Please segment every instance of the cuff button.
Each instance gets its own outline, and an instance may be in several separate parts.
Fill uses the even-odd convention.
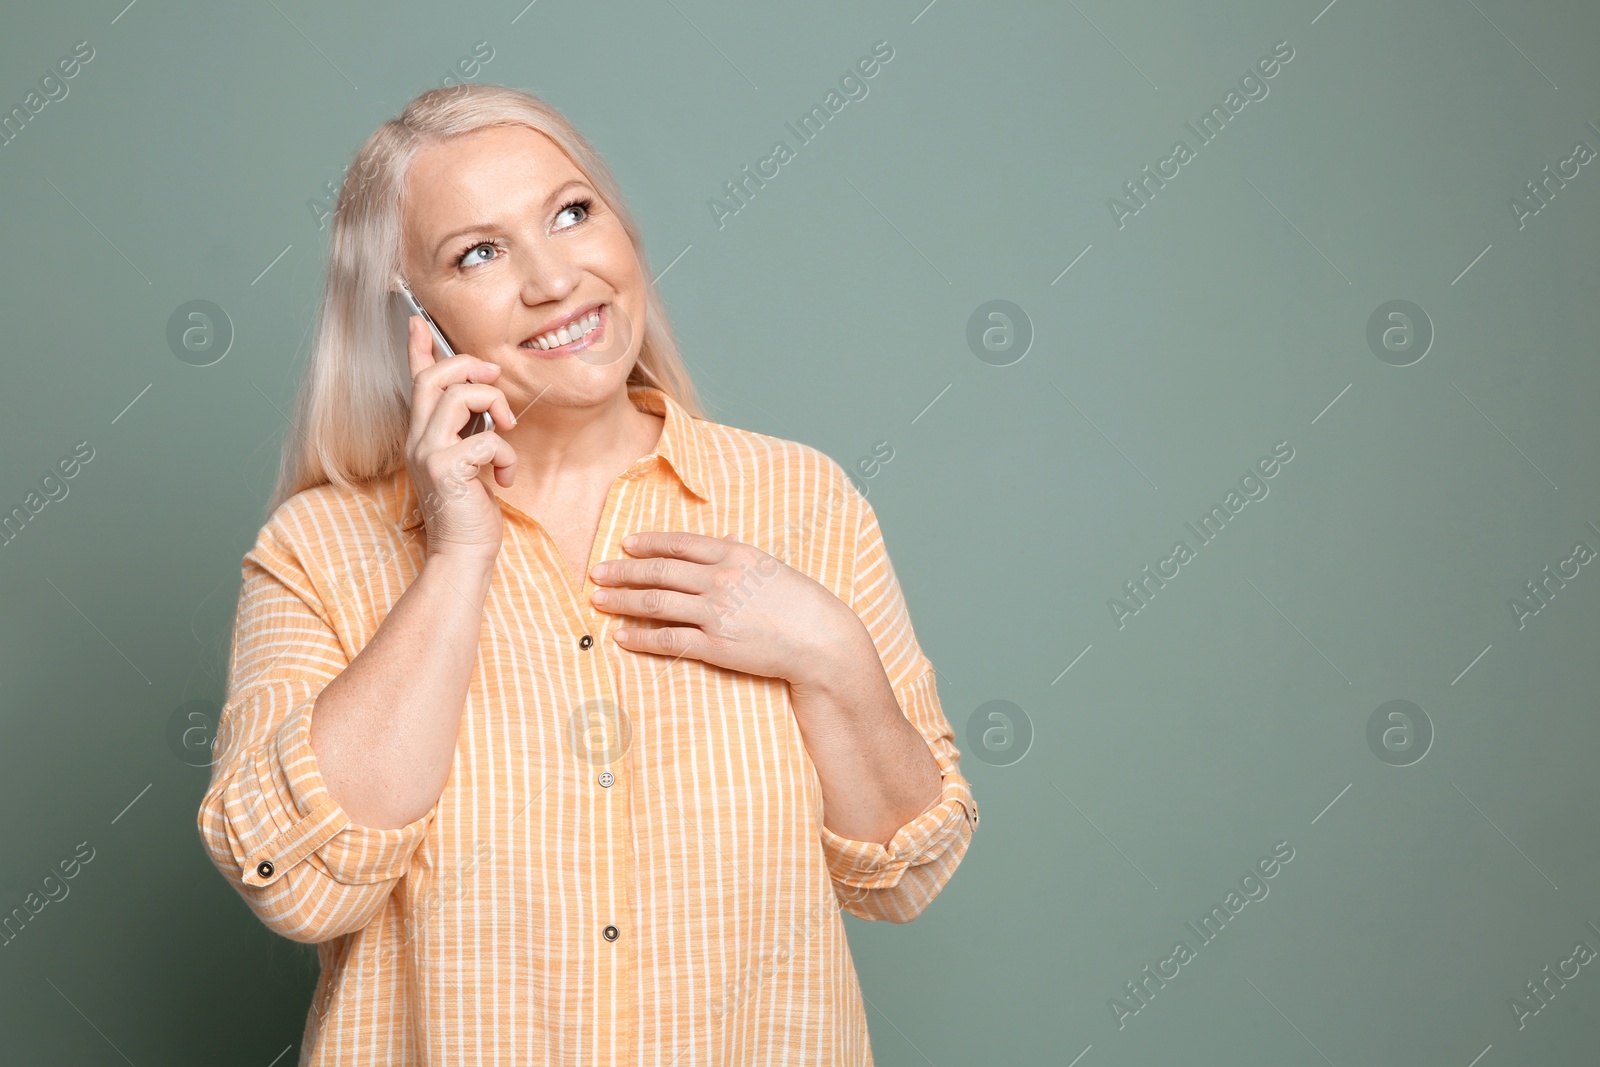
[[[263,860],[258,865],[255,872],[262,878],[270,878],[274,872],[275,868],[272,862],[267,860]]]

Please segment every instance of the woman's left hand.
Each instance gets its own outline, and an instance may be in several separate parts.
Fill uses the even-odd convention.
[[[850,641],[871,638],[854,610],[821,584],[764,551],[728,536],[720,538],[680,531],[648,531],[623,539],[630,557],[599,562],[589,573],[599,587],[592,597],[598,611],[657,620],[667,625],[652,628],[628,627],[615,631],[618,643],[629,650],[696,659],[736,671],[803,684],[827,670]]]

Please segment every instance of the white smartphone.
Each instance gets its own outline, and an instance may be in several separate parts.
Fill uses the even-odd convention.
[[[401,294],[413,313],[424,318],[434,337],[436,359],[448,359],[457,355],[431,316],[420,304],[406,281],[402,277],[399,281]],[[464,438],[488,430],[495,429],[492,417],[486,412],[475,413],[459,434]]]

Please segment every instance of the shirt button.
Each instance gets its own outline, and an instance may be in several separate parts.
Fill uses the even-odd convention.
[[[580,639],[578,643],[581,650],[588,650],[594,643],[593,639],[591,635],[585,634]]]
[[[263,860],[258,865],[255,872],[262,878],[270,878],[274,872],[275,868],[272,862],[267,860]]]
[[[598,781],[601,786],[608,789],[614,782],[614,776],[612,772],[608,771],[602,771],[598,777]]]
[[[608,925],[603,928],[602,935],[609,942],[613,942],[619,937],[619,931],[617,927],[613,925]]]

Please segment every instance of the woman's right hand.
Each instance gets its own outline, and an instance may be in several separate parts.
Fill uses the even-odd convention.
[[[405,460],[421,503],[428,556],[446,552],[492,564],[499,550],[503,526],[499,506],[483,474],[491,464],[495,481],[505,488],[512,484],[517,456],[509,444],[492,429],[463,439],[459,433],[475,413],[487,411],[499,429],[516,425],[505,394],[491,383],[499,377],[500,366],[464,353],[441,361],[434,357],[432,334],[423,317],[412,315],[408,321],[408,358],[414,384]]]

